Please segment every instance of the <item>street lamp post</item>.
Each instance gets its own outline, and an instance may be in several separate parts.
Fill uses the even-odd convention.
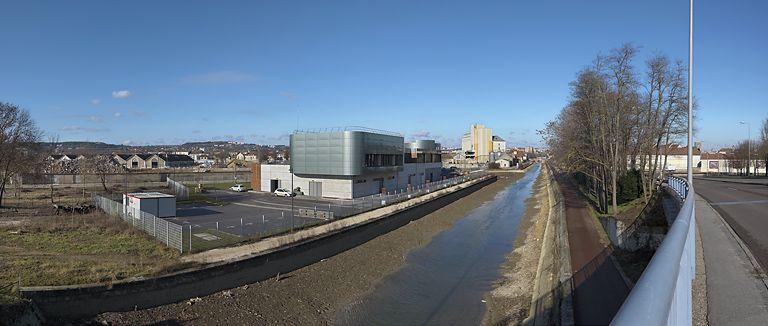
[[[744,121],[740,121],[739,124],[743,125],[747,125],[748,133],[747,143],[748,147],[748,151],[747,170],[747,176],[751,175],[750,174],[751,158],[751,128],[749,123]]]
[[[689,51],[688,74],[688,147],[687,174],[687,178],[689,185],[693,185],[693,178],[692,171],[693,165],[692,163],[693,151],[692,147],[693,143],[692,139],[693,125],[692,105],[693,81],[693,0],[690,0],[689,15]]]

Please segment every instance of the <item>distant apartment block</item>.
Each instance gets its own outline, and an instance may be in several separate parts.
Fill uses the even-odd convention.
[[[502,138],[498,136],[492,136],[492,152],[494,152],[501,153],[506,152],[507,148],[506,145],[506,141]]]
[[[480,124],[474,124],[470,126],[470,131],[462,136],[462,151],[473,156],[473,158],[480,162],[484,163],[489,161],[489,155],[492,151],[493,147],[492,140],[492,129],[488,128]]]

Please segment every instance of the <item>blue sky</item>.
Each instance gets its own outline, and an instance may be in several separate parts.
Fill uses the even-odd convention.
[[[0,99],[28,109],[45,132],[65,140],[85,140],[132,144],[177,143],[194,140],[227,139],[261,143],[286,143],[286,135],[298,126],[302,129],[354,125],[391,130],[405,134],[407,138],[429,137],[454,146],[471,123],[484,123],[512,144],[527,145],[541,142],[535,132],[555,116],[567,101],[569,81],[598,54],[629,41],[643,47],[637,66],[656,51],[684,61],[687,57],[687,1],[599,1],[245,1],[241,2],[163,1],[108,2],[104,1],[3,1],[0,7]],[[768,116],[768,41],[768,1],[701,1],[696,4],[695,93],[700,100],[699,137],[708,149],[736,142],[747,134],[739,120],[758,121]]]

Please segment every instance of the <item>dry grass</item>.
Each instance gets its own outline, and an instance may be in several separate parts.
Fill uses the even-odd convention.
[[[107,283],[136,276],[154,275],[173,268],[178,264],[179,252],[166,247],[149,236],[114,217],[109,217],[101,213],[94,213],[85,215],[49,216],[30,219],[18,225],[8,226],[0,226],[0,288],[6,287],[7,292],[15,292],[19,283],[23,286],[63,285],[89,283]]]

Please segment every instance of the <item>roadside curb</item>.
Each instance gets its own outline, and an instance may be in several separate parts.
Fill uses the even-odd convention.
[[[768,290],[768,275],[762,267],[749,249],[740,237],[730,225],[722,216],[719,212],[712,207],[707,199],[700,195],[696,194],[696,196],[702,200],[715,214],[724,225],[731,235],[735,240],[739,246],[745,253],[757,274],[756,276]]]

